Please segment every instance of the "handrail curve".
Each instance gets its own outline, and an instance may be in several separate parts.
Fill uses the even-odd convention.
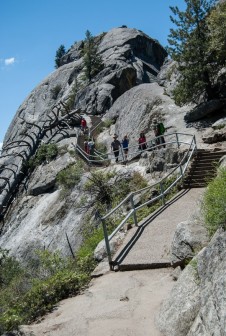
[[[165,145],[169,144],[176,143],[179,150],[181,144],[185,144],[189,146],[185,155],[182,159],[180,163],[175,167],[165,176],[157,182],[151,185],[136,191],[129,193],[116,207],[112,209],[106,214],[101,217],[99,213],[97,214],[102,222],[107,253],[109,265],[112,271],[114,267],[114,263],[112,260],[110,244],[110,241],[120,229],[124,226],[128,219],[132,216],[134,217],[134,224],[138,227],[136,212],[143,207],[152,203],[162,198],[162,206],[165,206],[166,202],[165,196],[169,193],[172,188],[182,179],[190,161],[194,154],[197,149],[195,135],[180,133],[175,133],[177,141],[166,142]],[[128,212],[120,223],[109,236],[108,233],[106,219],[116,212],[119,208],[129,202],[130,200],[132,209]],[[154,197],[143,203],[135,207],[133,197],[138,194],[142,194],[143,192],[151,189],[155,187],[158,186],[160,191],[159,195]],[[164,190],[163,182],[167,180],[169,176],[173,176],[176,175],[176,179]],[[179,139],[178,135],[188,136],[192,138],[190,142],[185,142]]]

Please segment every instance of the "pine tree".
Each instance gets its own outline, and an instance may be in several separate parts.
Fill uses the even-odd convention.
[[[210,36],[209,51],[214,57],[217,61],[218,66],[220,67],[225,66],[226,62],[226,56],[225,58],[226,52],[226,2],[222,2],[217,5],[215,9],[211,11],[210,15],[208,17],[207,21],[210,33]]]
[[[57,49],[55,59],[55,68],[59,68],[61,65],[60,61],[63,56],[64,56],[66,52],[65,50],[65,46],[63,45],[59,45],[61,46]]]
[[[217,0],[185,0],[187,6],[185,11],[180,11],[177,6],[170,8],[174,16],[170,16],[171,21],[178,27],[175,29],[171,29],[168,38],[169,46],[168,51],[173,60],[177,61],[181,77],[177,86],[174,92],[174,98],[176,103],[180,105],[191,102],[197,103],[202,95],[207,101],[215,98],[215,94],[213,84],[213,78],[215,74],[215,68],[214,61],[209,52],[209,29],[206,18]]]
[[[98,53],[97,46],[95,42],[94,38],[88,29],[86,32],[86,39],[85,37],[83,52],[84,58],[83,62],[84,66],[84,73],[86,80],[87,78],[89,83],[95,75],[103,68],[103,65],[101,57]]]

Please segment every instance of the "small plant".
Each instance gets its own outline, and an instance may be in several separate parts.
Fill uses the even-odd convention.
[[[71,90],[65,102],[64,101],[64,105],[65,111],[61,114],[64,115],[68,112],[71,111],[74,107],[75,102],[78,91],[82,88],[82,84],[78,81],[77,77],[76,77],[73,85],[72,86]]]
[[[97,142],[96,144],[95,142],[95,149],[99,152],[105,154],[107,153],[107,148],[105,144],[101,142]]]
[[[105,121],[104,119],[103,126],[103,127],[107,128],[111,128],[109,127],[115,123],[116,122],[112,119],[106,119]]]
[[[83,168],[84,170],[83,162],[80,160],[76,162],[76,163],[69,166],[58,173],[57,177],[57,181],[59,185],[63,187],[64,190],[70,190],[76,185],[79,183],[82,176]]]
[[[59,92],[60,94],[61,89],[61,85],[57,84],[59,85],[57,85],[53,88],[51,89],[52,99],[56,100],[58,96]]]
[[[53,144],[44,144],[39,147],[35,155],[29,160],[28,165],[32,170],[43,163],[48,162],[54,159],[58,154],[58,149],[57,145],[52,143]]]

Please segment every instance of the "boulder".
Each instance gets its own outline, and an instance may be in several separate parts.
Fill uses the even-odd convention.
[[[56,181],[57,174],[62,170],[69,166],[71,164],[76,162],[75,158],[71,157],[69,153],[65,153],[65,154],[48,163],[38,166],[34,173],[31,177],[31,181],[28,186],[28,194],[31,195],[36,196],[51,190],[55,185]]]
[[[105,240],[102,240],[97,246],[94,252],[94,258],[99,262],[103,260],[107,257],[107,252],[106,247]],[[114,254],[117,250],[125,237],[125,233],[123,232],[119,232],[111,239],[110,244],[111,253]]]
[[[165,336],[182,336],[225,335],[225,313],[226,299],[225,295],[226,263],[226,233],[220,228],[213,237],[207,247],[203,248],[198,254],[188,265],[184,270],[175,285],[170,295],[163,304],[160,310],[157,321],[160,329]]]
[[[179,264],[184,265],[187,261],[193,258],[202,248],[208,244],[209,240],[207,231],[203,225],[198,221],[192,220],[194,221],[186,221],[178,224],[173,238],[171,250],[172,260],[172,265]]]
[[[201,305],[195,320],[186,336],[216,335],[225,335],[225,315],[226,299],[225,295],[226,263],[226,233],[221,230],[218,230],[208,246],[198,255],[198,272],[200,280],[200,301]]]
[[[157,319],[157,324],[161,332],[166,336],[185,336],[190,329],[199,311],[201,303],[200,296],[200,289],[198,280],[197,275],[197,270],[189,264],[181,274],[179,278],[175,284],[171,292],[169,297],[164,301],[160,309]]]
[[[180,78],[180,74],[178,71],[177,66],[177,62],[174,61],[170,59],[166,59],[158,74],[157,78],[159,85],[164,87],[164,91],[165,93],[166,94],[172,98],[173,98],[173,92],[176,87],[178,83],[178,79]]]
[[[184,118],[186,122],[191,122],[199,120],[206,117],[215,112],[218,111],[223,108],[225,103],[222,101],[217,99],[206,102],[204,102],[200,104],[195,107],[190,111],[185,114]]]
[[[224,128],[216,129],[209,129],[203,134],[202,139],[204,143],[211,144],[221,142],[226,140],[226,126],[222,127]]]
[[[213,130],[214,129],[220,129],[225,127],[226,125],[226,118],[222,118],[218,120],[212,125]]]

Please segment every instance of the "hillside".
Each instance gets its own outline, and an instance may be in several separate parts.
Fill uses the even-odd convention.
[[[10,256],[15,257],[25,265],[35,258],[37,250],[59,251],[61,257],[70,257],[76,255],[83,243],[87,228],[95,227],[96,200],[87,185],[93,171],[100,170],[102,175],[109,174],[109,186],[122,186],[129,192],[133,187],[139,189],[142,182],[150,185],[169,172],[173,165],[178,164],[177,149],[161,149],[155,159],[151,153],[142,156],[132,155],[126,165],[116,164],[112,158],[108,167],[89,166],[75,151],[79,138],[82,144],[85,138],[80,129],[80,116],[85,117],[90,131],[100,122],[100,126],[92,135],[98,149],[103,150],[103,155],[111,151],[112,138],[115,133],[121,141],[126,134],[130,141],[130,145],[138,146],[139,134],[144,131],[148,140],[154,138],[153,119],[163,122],[166,129],[166,135],[177,132],[182,134],[182,139],[186,139],[185,133],[195,135],[198,148],[209,149],[224,149],[225,127],[226,123],[224,106],[205,107],[209,113],[201,118],[194,117],[195,105],[177,106],[172,97],[172,90],[177,82],[178,75],[173,62],[167,59],[167,52],[157,41],[138,30],[124,27],[119,27],[94,38],[102,61],[102,66],[90,80],[84,79],[84,41],[76,42],[61,59],[61,66],[40,83],[20,106],[5,136],[0,161],[0,212],[1,226],[0,247],[9,251]],[[206,335],[198,332],[199,322],[208,307],[205,302],[197,312],[197,319],[188,335]],[[211,251],[212,242],[208,250],[203,252],[203,272],[206,264],[210,263],[211,271],[213,266],[208,258]],[[62,172],[72,176],[66,188],[62,181]],[[162,328],[166,335],[183,336],[166,330],[165,324]],[[165,317],[170,309],[166,303]],[[134,187],[133,177],[139,176]],[[103,204],[104,210],[109,209],[109,204]],[[220,235],[216,240],[224,239],[224,235]],[[119,197],[116,193],[112,202]],[[181,156],[185,146],[181,146]],[[209,287],[206,296],[212,291]]]

